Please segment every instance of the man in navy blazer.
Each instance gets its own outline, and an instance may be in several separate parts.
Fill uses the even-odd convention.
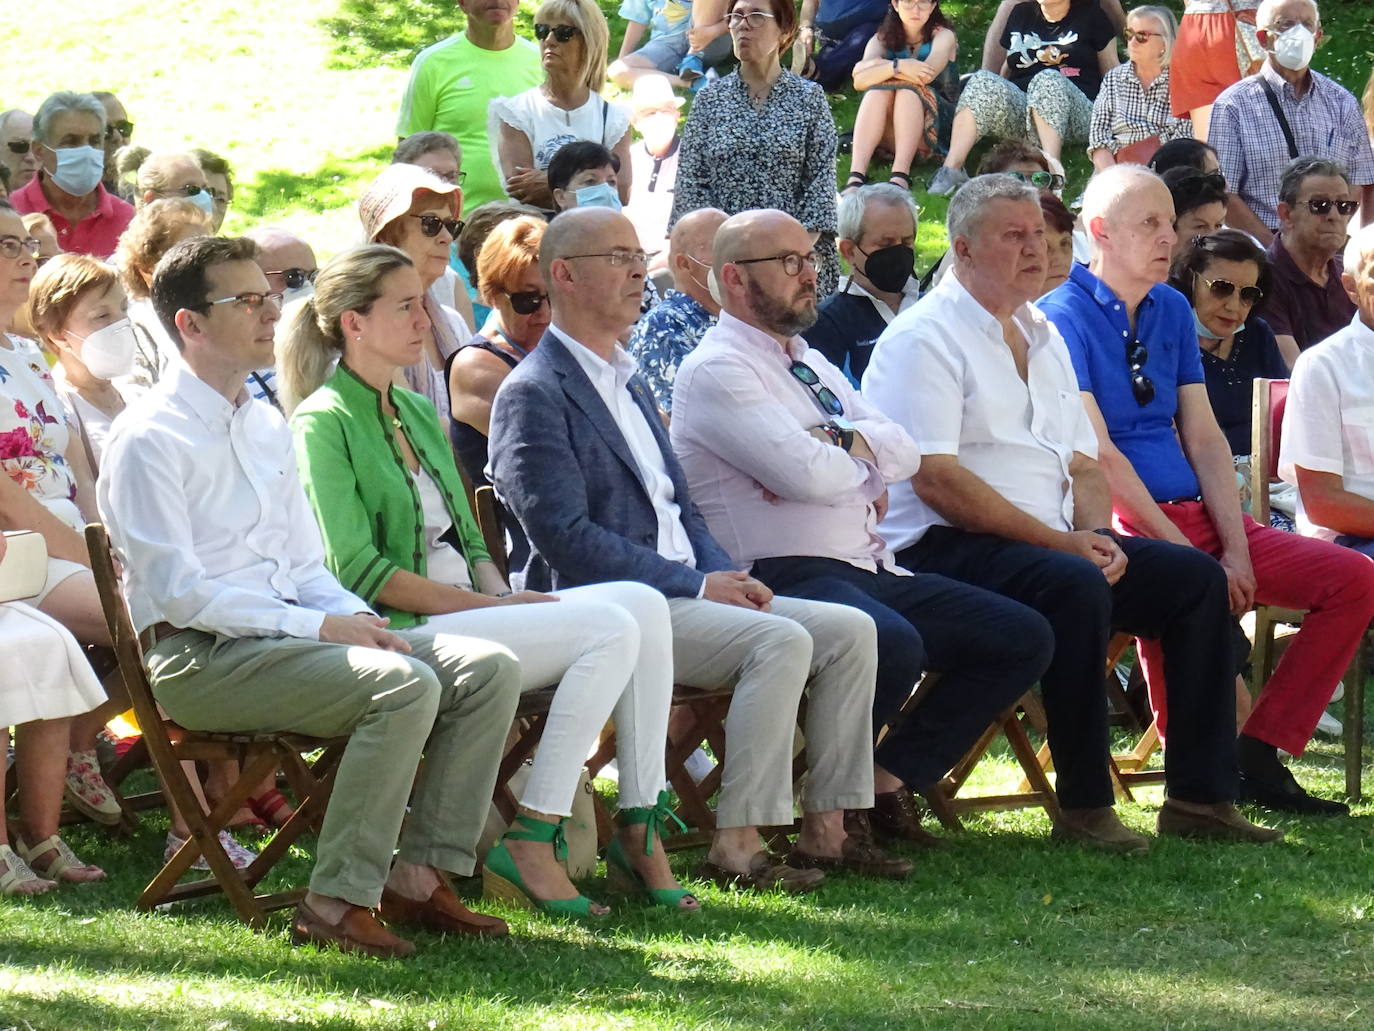
[[[845,869],[871,876],[904,877],[912,866],[844,833],[843,810],[872,805],[871,707],[876,675],[876,630],[870,616],[850,607],[774,596],[764,584],[734,569],[692,502],[648,387],[618,341],[638,316],[647,259],[627,218],[604,208],[577,208],[557,216],[543,237],[539,259],[552,304],[552,325],[540,344],[505,380],[493,403],[489,463],[495,487],[529,536],[531,551],[525,586],[538,589],[617,580],[638,580],[667,596],[674,628],[675,681],[700,688],[736,684],[726,726],[727,743],[715,834],[703,872],[719,882],[800,892],[819,885],[825,868]],[[805,869],[792,869],[764,849],[757,827],[792,822],[791,772],[793,732],[800,695],[810,688],[805,734],[810,771],[802,804],[804,822],[793,854],[807,861]]]

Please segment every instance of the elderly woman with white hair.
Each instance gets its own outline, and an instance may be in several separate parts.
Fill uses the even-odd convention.
[[[1145,164],[1164,142],[1193,136],[1191,119],[1173,117],[1170,106],[1170,60],[1178,28],[1172,11],[1160,6],[1141,6],[1129,11],[1125,33],[1128,61],[1108,71],[1094,103],[1089,131],[1088,152],[1097,170],[1122,162]]]
[[[140,148],[127,148],[119,154],[118,167],[121,179],[135,178],[135,206],[139,211],[158,199],[185,199],[191,201],[213,222],[215,215],[214,198],[201,164],[192,153],[179,151],[147,151]]]

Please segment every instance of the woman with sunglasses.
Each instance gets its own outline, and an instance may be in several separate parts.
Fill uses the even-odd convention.
[[[1146,163],[1164,142],[1192,135],[1191,121],[1173,117],[1170,108],[1170,60],[1177,28],[1173,13],[1162,6],[1142,6],[1129,11],[1124,36],[1129,60],[1107,72],[1093,107],[1088,143],[1089,155],[1097,170],[1119,162]]]
[[[906,190],[911,188],[910,168],[915,157],[927,157],[941,150],[940,135],[947,135],[958,90],[957,39],[937,0],[891,0],[888,11],[852,73],[853,87],[863,93],[854,128],[851,170],[845,189],[856,188],[868,182],[867,171],[875,151],[880,147],[893,153],[890,181]]]
[[[664,597],[639,583],[597,584],[551,595],[510,590],[489,557],[470,510],[450,450],[427,400],[394,385],[397,369],[419,361],[427,322],[421,278],[410,259],[394,248],[374,245],[341,254],[321,269],[314,296],[301,305],[286,332],[279,374],[290,396],[308,395],[291,416],[301,479],[322,531],[326,562],[338,578],[399,628],[424,624],[429,630],[484,638],[506,646],[520,659],[525,691],[557,686],[556,693],[514,827],[486,857],[484,880],[491,894],[553,912],[597,917],[608,911],[579,894],[556,859],[555,846],[561,822],[569,815],[581,768],[610,716],[615,715],[623,824],[607,855],[612,871],[668,909],[696,909],[697,900],[677,885],[653,829],[662,818],[666,729],[672,689],[671,631]]]
[[[545,76],[543,84],[512,97],[493,99],[489,107],[488,130],[508,195],[515,200],[548,209],[553,204],[546,173],[550,159],[565,144],[579,139],[597,141],[615,153],[624,171],[617,186],[620,203],[628,203],[630,195],[630,111],[624,105],[608,102],[598,92],[605,84],[609,31],[604,15],[593,0],[544,0],[535,13],[534,28]]]
[[[161,151],[149,153],[145,151],[134,166],[132,158],[126,162],[121,155],[121,167],[126,173],[131,170],[128,166],[136,167],[135,207],[140,210],[157,199],[186,199],[202,210],[210,220],[213,228],[215,213],[214,197],[210,191],[204,170],[194,155],[186,152]]]
[[[732,0],[726,19],[740,67],[704,88],[696,97],[684,127],[669,230],[685,213],[710,206],[732,215],[750,209],[778,209],[795,217],[816,239],[818,301],[836,290],[839,278],[835,168],[837,135],[829,104],[821,87],[780,66],[780,54],[790,47],[797,32],[797,12],[790,0]]]

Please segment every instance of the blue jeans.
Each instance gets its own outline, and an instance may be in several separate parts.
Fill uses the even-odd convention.
[[[1340,535],[1334,539],[1334,543],[1357,551],[1374,559],[1374,539],[1364,538],[1351,535]]]

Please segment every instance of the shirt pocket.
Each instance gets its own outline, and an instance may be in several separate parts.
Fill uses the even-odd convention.
[[[1343,440],[1350,459],[1350,468],[1344,471],[1348,475],[1367,476],[1374,475],[1374,405],[1364,405],[1344,410],[1341,414]]]

